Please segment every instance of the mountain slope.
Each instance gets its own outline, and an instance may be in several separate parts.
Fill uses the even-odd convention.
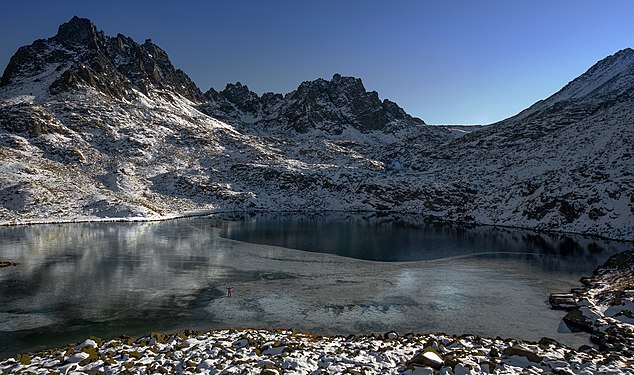
[[[204,106],[189,78],[172,67],[166,55],[148,42],[140,46],[124,36],[107,37],[87,20],[74,18],[62,27],[56,36],[21,48],[6,69],[0,89],[0,160],[3,173],[0,182],[0,214],[5,221],[94,217],[161,217],[167,214],[199,209],[230,210],[250,208],[270,209],[371,209],[387,207],[389,195],[379,197],[362,192],[388,188],[380,173],[386,166],[366,151],[373,150],[379,155],[382,147],[397,140],[395,135],[372,129],[361,131],[345,123],[346,131],[333,137],[321,132],[299,133],[281,127],[278,136],[251,134],[243,124],[229,125],[198,111]],[[446,129],[426,127],[418,119],[402,129],[403,134],[432,144],[455,137]],[[364,113],[349,103],[340,103],[336,113]],[[404,182],[394,194],[414,195]],[[346,93],[333,90],[332,97],[347,98]],[[377,94],[365,95],[373,105],[377,103]],[[428,197],[434,193],[434,188],[425,188]],[[361,85],[360,80],[340,78]],[[67,28],[75,29],[67,38]]]
[[[634,88],[634,50],[626,48],[598,62],[582,75],[573,80],[559,91],[548,98],[540,101],[516,115],[501,122],[513,124],[521,121],[525,123],[543,123],[547,122],[562,123],[570,123],[587,117],[599,112],[605,111],[606,107],[631,99]]]
[[[141,45],[120,34],[113,38],[102,34],[89,20],[74,18],[60,27],[56,36],[20,48],[5,70],[0,88],[0,220],[4,223],[29,221],[135,217],[158,218],[193,210],[390,210],[436,216],[449,220],[595,234],[613,238],[634,239],[633,114],[632,50],[624,50],[602,61],[558,93],[507,120],[468,133],[424,124],[387,99],[380,101],[377,92],[367,92],[360,79],[336,75],[330,80],[305,81],[292,93],[257,95],[240,83],[203,94],[183,72],[173,67],[165,52],[148,41]]]
[[[460,168],[476,168],[484,163],[490,166],[471,181],[490,190],[475,199],[476,206],[488,206],[494,208],[473,218],[477,221],[514,225],[521,216],[523,225],[539,228],[569,230],[572,226],[575,231],[602,234],[613,233],[630,238],[634,221],[634,113],[634,49],[625,49],[600,61],[552,96],[536,103],[519,114],[454,141],[445,156],[461,164]]]

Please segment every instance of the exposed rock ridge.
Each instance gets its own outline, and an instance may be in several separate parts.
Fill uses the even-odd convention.
[[[134,98],[133,88],[147,95],[156,89],[174,92],[193,101],[203,101],[202,93],[185,73],[173,67],[166,53],[148,39],[142,45],[119,33],[116,37],[108,37],[89,20],[75,16],[69,22],[62,24],[54,37],[45,40],[41,39],[28,46],[21,47],[11,59],[0,81],[1,86],[15,85],[19,86],[30,78],[40,82],[48,80],[52,81],[47,88],[50,93],[55,94],[85,86],[89,86],[109,96],[116,98]]]
[[[233,124],[251,124],[263,127],[280,126],[292,129],[300,133],[305,133],[311,130],[323,130],[331,134],[341,134],[348,126],[363,132],[378,130],[389,131],[390,126],[400,123],[407,126],[424,125],[423,121],[409,115],[395,103],[386,99],[381,101],[376,91],[366,91],[361,79],[335,74],[330,81],[322,79],[302,82],[296,90],[284,95],[271,93],[265,93],[260,97],[239,82],[235,84],[229,84],[220,92],[210,89],[205,95],[210,102],[202,110],[213,116]]]

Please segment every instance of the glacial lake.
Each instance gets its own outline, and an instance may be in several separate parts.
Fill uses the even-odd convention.
[[[0,269],[0,357],[82,341],[89,336],[110,337],[185,329],[248,328],[287,328],[325,334],[352,334],[425,332],[468,333],[535,340],[548,336],[575,347],[589,342],[587,334],[573,333],[560,321],[565,312],[548,309],[547,295],[580,286],[579,277],[587,276],[612,254],[629,248],[632,244],[573,235],[535,233],[531,231],[490,227],[461,225],[396,215],[323,213],[310,215],[280,214],[237,215],[138,223],[82,223],[0,227],[0,259],[18,264]],[[225,296],[228,286],[233,287],[233,297]]]

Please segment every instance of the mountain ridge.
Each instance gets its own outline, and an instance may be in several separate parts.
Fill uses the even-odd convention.
[[[615,97],[626,93],[634,84],[634,49],[626,48],[597,62],[584,73],[567,84],[557,92],[545,99],[538,101],[523,111],[500,122],[505,123],[523,120],[530,116],[543,117],[548,109],[558,106],[557,110],[560,111],[565,107],[571,111],[573,116],[575,110],[581,112],[585,116],[589,110],[584,107],[590,107],[590,111],[597,107],[592,103],[594,95],[600,95],[608,93]],[[619,87],[613,87],[616,81],[620,82],[625,91]],[[540,117],[540,121],[545,120]]]
[[[3,73],[0,100],[0,220],[4,224],[45,220],[162,218],[189,211],[289,210],[294,211],[343,210],[415,213],[454,221],[598,235],[619,239],[634,240],[634,126],[634,87],[627,49],[612,61],[608,59],[572,82],[594,82],[574,90],[580,97],[559,94],[557,101],[536,103],[530,113],[474,130],[429,125],[406,114],[396,103],[379,99],[377,92],[367,92],[360,79],[336,75],[330,80],[305,81],[290,93],[257,95],[240,83],[230,84],[221,91],[210,90],[203,94],[186,75],[174,68],[165,52],[149,40],[141,45],[120,34],[108,38],[90,22],[75,18],[60,27],[57,35],[20,48]],[[603,71],[600,66],[624,68]]]
[[[292,129],[300,133],[305,133],[312,129],[321,128],[330,133],[341,134],[346,126],[365,132],[373,130],[381,130],[400,121],[406,126],[425,125],[424,121],[409,115],[395,103],[385,99],[381,102],[376,91],[367,92],[360,78],[346,77],[336,73],[330,81],[319,78],[315,80],[302,82],[297,89],[285,94],[264,93],[261,97],[240,83],[228,84],[223,91],[208,90],[205,95],[210,102],[201,110],[209,115],[234,124],[246,123],[266,127],[277,125]]]

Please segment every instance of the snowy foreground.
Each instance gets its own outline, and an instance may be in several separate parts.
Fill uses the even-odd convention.
[[[511,339],[487,338],[472,335],[452,336],[441,334],[408,334],[401,336],[391,331],[381,336],[319,336],[286,330],[221,330],[205,332],[184,331],[173,334],[154,333],[137,339],[124,337],[108,340],[90,338],[80,344],[33,354],[23,354],[0,362],[0,371],[4,373],[118,373],[122,372],[145,373],[305,374],[310,373],[417,373],[463,374],[488,373],[511,374],[520,373],[593,374],[597,373],[618,374],[634,374],[634,320],[631,315],[634,304],[634,250],[615,255],[596,271],[593,277],[585,280],[585,287],[577,292],[579,305],[567,315],[568,320],[593,332],[592,339],[599,349],[583,345],[576,350],[545,338],[534,344]]]
[[[390,332],[381,337],[324,337],[286,331],[245,330],[221,330],[206,332],[180,332],[174,335],[153,334],[138,339],[122,338],[106,341],[89,339],[77,346],[9,359],[0,364],[1,371],[46,373],[57,371],[62,373],[87,372],[119,373],[127,370],[137,373],[236,373],[303,374],[324,371],[328,373],[432,373],[436,369],[443,373],[454,373],[458,374],[488,372],[501,373],[544,372],[573,373],[624,372],[630,364],[619,356],[602,353],[588,347],[580,351],[573,350],[547,339],[531,344],[513,340],[487,339],[474,336],[453,337],[440,334],[398,336]]]

